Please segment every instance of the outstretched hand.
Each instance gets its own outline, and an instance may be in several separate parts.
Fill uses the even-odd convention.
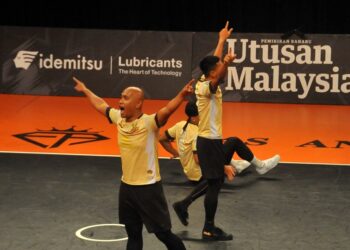
[[[220,40],[224,40],[225,41],[231,34],[233,30],[233,28],[230,28],[229,30],[229,21],[227,21],[224,28],[219,32],[219,36]]]
[[[74,80],[76,84],[74,88],[79,92],[83,92],[86,88],[85,84],[78,79],[74,77],[73,76],[73,80]]]
[[[184,87],[181,92],[181,93],[184,97],[189,95],[193,93],[194,91],[192,84],[195,82],[195,79],[191,79]]]

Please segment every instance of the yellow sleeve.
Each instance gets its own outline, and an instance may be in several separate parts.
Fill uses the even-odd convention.
[[[210,90],[210,81],[204,81],[206,82],[198,81],[195,88],[195,93],[196,95],[205,96],[210,96],[212,94]]]
[[[196,148],[197,142],[197,137],[195,137],[192,142],[192,151],[195,152],[197,151],[197,146]]]
[[[167,138],[172,140],[176,139],[177,124],[175,124],[175,125],[168,129],[167,128],[166,135],[171,137],[172,138]]]
[[[148,126],[151,130],[155,131],[159,129],[158,121],[157,120],[156,113],[149,115],[144,114],[143,116],[144,116],[147,122]]]
[[[112,108],[108,109],[107,110],[107,117],[111,123],[117,124],[117,122],[121,119],[120,110]]]

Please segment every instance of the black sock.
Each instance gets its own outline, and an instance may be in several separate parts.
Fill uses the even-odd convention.
[[[208,221],[206,220],[205,222],[204,229],[210,231],[215,227],[214,221]]]

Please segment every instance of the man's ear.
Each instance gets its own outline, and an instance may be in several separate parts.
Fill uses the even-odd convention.
[[[137,104],[136,103],[136,107],[137,109],[141,109],[142,108],[142,104],[143,104],[142,100],[139,100]]]
[[[216,74],[217,75],[215,70],[212,70],[209,72],[209,76],[211,79],[216,78]]]

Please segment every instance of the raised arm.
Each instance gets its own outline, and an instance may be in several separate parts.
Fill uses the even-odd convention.
[[[105,115],[106,110],[109,106],[103,99],[94,94],[91,90],[86,87],[84,83],[77,79],[78,78],[73,77],[73,79],[76,83],[75,88],[78,92],[82,92],[88,99],[94,108],[102,114]]]
[[[217,73],[212,78],[210,83],[213,90],[215,91],[220,82],[221,79],[226,76],[225,75],[227,70],[228,65],[235,59],[235,56],[229,48],[229,53],[225,55],[226,56],[222,59],[224,46],[227,39],[231,34],[233,30],[233,28],[229,28],[229,23],[227,20],[225,27],[221,29],[219,33],[219,37],[218,42],[216,48],[214,52],[214,56],[218,57],[220,61],[222,60],[222,63],[219,63],[216,71]]]
[[[228,52],[224,57],[222,63],[223,64],[218,65],[218,68],[217,73],[218,71],[217,77],[218,82],[219,80],[226,76],[227,69],[230,63],[235,59],[236,55],[232,53],[232,49],[230,47]]]
[[[219,37],[217,46],[214,52],[214,56],[216,56],[220,58],[220,59],[222,58],[223,50],[224,45],[227,39],[231,34],[233,30],[233,28],[228,29],[229,23],[227,20],[225,27],[219,32]]]
[[[217,74],[211,80],[210,84],[211,84],[213,89],[216,89],[219,84],[221,79],[225,77],[229,64],[235,59],[236,55],[232,53],[231,47],[230,49],[229,47],[229,51],[225,56],[222,63],[218,64],[217,69]]]
[[[185,86],[177,95],[177,96],[170,100],[166,106],[160,109],[157,113],[157,119],[160,126],[163,126],[166,122],[170,116],[180,105],[185,98],[187,96],[193,93],[193,89],[192,84],[193,84],[195,80],[191,79]]]

